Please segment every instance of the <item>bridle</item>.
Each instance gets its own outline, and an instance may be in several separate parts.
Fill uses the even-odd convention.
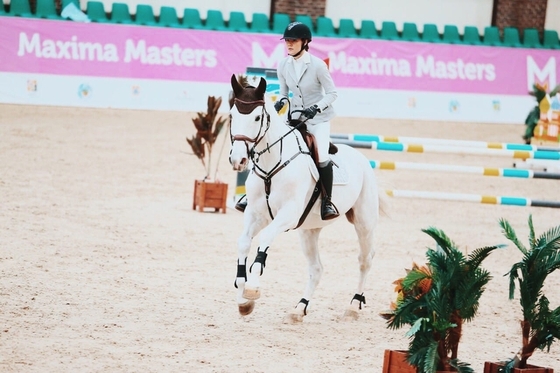
[[[269,199],[272,177],[282,170],[292,161],[301,154],[311,155],[310,151],[305,149],[302,145],[298,136],[295,136],[299,150],[289,159],[282,163],[283,139],[292,133],[305,123],[306,119],[300,122],[279,138],[273,142],[269,144],[263,149],[257,152],[255,148],[264,138],[266,133],[270,127],[270,115],[266,110],[264,100],[246,101],[234,98],[234,104],[240,114],[250,114],[257,106],[262,106],[262,112],[259,130],[254,139],[244,135],[233,135],[230,128],[230,136],[232,144],[236,141],[243,141],[247,148],[247,154],[253,165],[253,172],[264,181],[265,185],[266,200],[270,216],[274,219],[269,203]],[[278,143],[280,144],[280,154],[279,159],[275,166],[268,171],[261,168],[258,164],[261,155],[267,152]],[[266,127],[263,131],[264,121],[266,116]],[[254,145],[249,149],[249,143]]]
[[[237,109],[239,113],[246,115],[251,113],[253,110],[259,106],[262,106],[261,120],[260,124],[259,131],[255,137],[251,139],[250,137],[243,135],[236,135],[234,136],[231,132],[231,125],[230,128],[230,136],[232,145],[234,141],[242,141],[246,143],[254,143],[253,149],[264,137],[270,126],[270,116],[266,110],[264,100],[248,101],[244,101],[234,97],[234,105]],[[266,128],[263,132],[263,124],[265,116],[267,117],[266,124]]]

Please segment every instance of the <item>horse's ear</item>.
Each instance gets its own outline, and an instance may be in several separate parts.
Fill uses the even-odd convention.
[[[264,97],[266,90],[267,83],[265,79],[261,77],[260,80],[259,84],[257,88],[257,93],[258,97]]]
[[[232,74],[231,81],[232,88],[234,92],[234,96],[236,96],[236,97],[241,93],[243,89],[240,84],[235,74]]]

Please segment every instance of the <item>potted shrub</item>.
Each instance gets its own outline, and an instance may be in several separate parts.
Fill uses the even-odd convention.
[[[198,207],[199,211],[203,211],[207,207],[213,208],[217,211],[226,212],[227,192],[227,184],[217,180],[217,171],[218,169],[217,162],[214,171],[214,179],[211,178],[212,172],[212,156],[215,143],[228,118],[218,117],[217,114],[222,102],[221,97],[208,96],[207,105],[207,112],[198,112],[196,117],[192,119],[197,132],[190,138],[186,138],[187,143],[191,146],[194,155],[199,158],[205,170],[205,175],[203,179],[195,180],[193,202],[193,210]]]
[[[523,318],[521,322],[522,346],[519,352],[511,359],[500,363],[486,362],[484,373],[505,372],[552,373],[553,369],[534,366],[527,363],[528,359],[532,356],[536,349],[549,349],[554,341],[560,339],[560,306],[551,309],[549,301],[543,291],[544,282],[549,274],[560,268],[560,226],[554,227],[536,237],[531,214],[528,219],[529,233],[529,247],[525,246],[518,238],[513,228],[507,220],[501,219],[499,223],[505,236],[520,250],[523,255],[520,261],[512,265],[509,274],[509,298],[513,300],[517,284]]]
[[[387,326],[392,329],[399,329],[406,325],[411,327],[406,334],[410,339],[408,350],[394,353],[390,350],[386,350],[383,373],[422,373],[449,372],[474,373],[468,364],[458,359],[458,348],[464,323],[472,320],[476,314],[480,298],[491,277],[490,272],[480,267],[483,260],[494,250],[504,245],[490,246],[476,249],[466,257],[444,232],[436,228],[431,227],[422,231],[431,236],[436,242],[436,248],[426,251],[427,262],[426,266],[413,265],[412,269],[408,270],[405,277],[396,281],[397,300],[387,312],[381,315],[387,319]],[[404,367],[407,362],[409,368]]]

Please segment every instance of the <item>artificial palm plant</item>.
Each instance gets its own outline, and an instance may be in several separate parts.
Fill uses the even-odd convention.
[[[509,275],[509,298],[513,300],[517,283],[519,291],[519,298],[523,315],[521,323],[522,339],[522,347],[518,354],[504,364],[504,372],[509,373],[514,368],[526,369],[527,361],[537,348],[542,350],[547,347],[548,352],[554,341],[560,339],[560,306],[552,310],[549,301],[543,292],[543,285],[548,275],[560,268],[560,225],[549,229],[537,237],[535,233],[531,214],[528,219],[529,233],[529,244],[528,248],[519,240],[513,228],[507,220],[501,219],[499,223],[506,238],[510,240],[524,254],[520,261],[512,265]]]
[[[558,85],[551,91],[547,93],[548,87],[545,83],[545,85],[541,85],[537,83],[533,83],[533,90],[528,93],[536,99],[536,106],[532,109],[528,115],[525,120],[526,130],[523,138],[527,144],[531,144],[531,139],[534,135],[535,128],[541,119],[541,101],[545,98],[547,94],[551,97],[554,97],[560,90],[560,85]]]
[[[480,298],[491,277],[490,273],[481,267],[483,260],[494,250],[503,245],[483,247],[475,250],[466,257],[444,232],[434,227],[422,230],[436,241],[437,249],[428,249],[426,255],[428,264],[424,267],[414,265],[401,280],[397,281],[397,290],[399,294],[392,310],[382,314],[387,320],[388,328],[397,329],[409,324],[410,328],[406,335],[410,338],[407,361],[417,369],[419,373],[433,373],[437,371],[455,371],[463,373],[473,373],[473,369],[466,363],[458,360],[458,348],[462,332],[463,323],[471,321],[477,313]]]
[[[191,147],[194,154],[201,160],[206,172],[205,180],[210,178],[212,171],[212,153],[214,145],[223,127],[227,121],[228,118],[218,117],[217,114],[222,102],[222,97],[208,96],[207,105],[207,112],[198,112],[196,117],[192,119],[197,132],[190,138],[187,137],[186,140]],[[214,178],[215,180],[218,167],[216,166]]]

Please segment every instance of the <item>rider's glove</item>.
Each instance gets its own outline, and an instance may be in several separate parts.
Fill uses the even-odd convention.
[[[275,101],[274,107],[277,112],[281,112],[280,111],[284,106],[284,100],[280,100],[276,102]]]
[[[317,113],[320,112],[321,112],[317,105],[314,105],[308,108],[303,111],[303,115],[310,119],[314,118]]]

